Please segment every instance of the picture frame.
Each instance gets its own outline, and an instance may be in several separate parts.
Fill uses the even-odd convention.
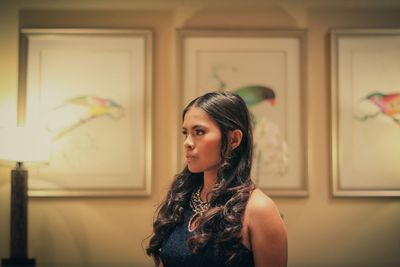
[[[330,32],[331,55],[331,161],[332,193],[334,197],[391,197],[400,196],[400,145],[398,141],[400,136],[400,78],[398,74],[400,70],[400,29],[335,29]]]
[[[247,30],[237,30],[179,29],[177,33],[178,77],[181,99],[181,110],[194,98],[210,91],[232,91],[237,93],[245,99],[250,111],[254,127],[254,150],[253,164],[251,176],[256,185],[271,196],[294,197],[308,197],[307,173],[306,112],[305,60],[306,30],[271,30],[267,29]],[[263,92],[271,97],[265,97],[252,106],[241,93],[245,92],[250,93]],[[184,165],[181,145],[178,162],[180,166]],[[275,106],[271,105],[274,100]]]
[[[18,121],[26,125],[41,125],[52,133],[53,141],[50,161],[44,166],[31,166],[28,193],[29,197],[118,197],[147,196],[151,194],[152,144],[151,124],[152,120],[152,65],[153,35],[152,30],[130,29],[45,29],[26,28],[20,31],[20,69],[18,107]]]

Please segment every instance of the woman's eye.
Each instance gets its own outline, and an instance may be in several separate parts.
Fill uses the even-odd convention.
[[[199,130],[196,130],[196,135],[204,135],[205,133],[205,131],[201,130],[197,129]]]
[[[187,136],[187,132],[188,131],[184,130],[180,133],[182,133],[182,135]]]

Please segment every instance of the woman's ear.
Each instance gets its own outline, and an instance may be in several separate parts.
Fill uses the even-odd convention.
[[[236,130],[231,131],[228,133],[229,143],[230,149],[233,150],[239,146],[242,140],[243,134],[241,130],[240,129],[236,129]]]

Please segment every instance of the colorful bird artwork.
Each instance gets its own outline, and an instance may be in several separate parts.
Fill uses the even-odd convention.
[[[288,150],[286,142],[282,138],[279,127],[271,120],[266,117],[260,117],[257,122],[256,117],[250,110],[251,117],[254,128],[254,153],[255,167],[253,173],[254,180],[259,180],[261,176],[268,175],[284,176],[288,170]],[[251,85],[238,88],[233,90],[237,94],[242,97],[248,107],[253,107],[265,102],[265,101],[269,102],[272,106],[275,105],[276,97],[275,92],[269,87],[258,85]]]
[[[263,176],[270,176],[272,175],[281,177],[287,174],[289,167],[288,147],[281,135],[279,127],[271,120],[266,117],[260,117],[257,122],[256,117],[250,110],[251,119],[254,127],[254,153],[255,167],[253,170],[253,176],[256,182]],[[248,107],[255,107],[266,101],[270,103],[272,106],[275,105],[276,97],[274,90],[268,87],[259,85],[249,85],[232,90],[242,97]]]
[[[66,99],[63,104],[53,109],[48,112],[45,119],[48,130],[53,133],[55,139],[57,139],[76,128],[96,118],[107,116],[113,120],[119,120],[124,114],[124,110],[122,106],[118,104],[113,100],[96,96],[78,96],[70,99]]]
[[[261,85],[246,85],[238,88],[233,88],[232,91],[236,93],[243,98],[245,102],[249,107],[257,105],[264,101],[269,101],[274,106],[276,97],[275,92],[271,88]],[[218,83],[218,91],[225,91],[227,88],[227,84],[224,79],[220,76],[219,71],[224,68],[233,71],[238,69],[234,67],[220,66],[218,65],[213,68],[212,72],[212,76]]]
[[[273,105],[275,104],[276,96],[275,98],[275,93],[271,88],[259,85],[249,85],[251,86],[246,86],[235,89],[233,91],[243,98],[247,105],[249,106],[253,106],[258,104],[264,101],[268,101]]]
[[[256,183],[263,177],[271,177],[269,176],[283,177],[288,174],[289,166],[289,149],[283,137],[277,124],[272,119],[265,115],[257,116],[253,113],[262,103],[269,102],[273,107],[276,103],[277,96],[275,92],[272,88],[262,85],[251,84],[235,88],[231,88],[230,90],[242,97],[249,109],[251,119],[254,129],[254,161],[255,165],[252,172],[252,177]],[[227,69],[230,71],[236,71],[239,69],[235,67],[228,67],[224,65],[218,65],[212,69],[212,77],[218,81],[218,91],[224,91],[229,89],[228,85],[218,72],[223,68]]]
[[[364,121],[368,119],[373,118],[381,114],[389,117],[395,122],[400,125],[400,93],[394,93],[386,94],[379,92],[375,92],[368,95],[364,100],[368,101],[377,107],[378,111],[373,113],[364,115],[360,117],[355,117],[360,120]]]
[[[242,97],[248,107],[252,107],[256,106],[265,101],[269,102],[271,105],[275,105],[276,98],[275,96],[275,92],[270,88],[265,86],[257,85],[247,85],[249,86],[244,86],[233,90],[233,92],[237,93],[238,95]],[[251,121],[252,121],[254,128],[257,123],[257,121],[255,115],[250,111]]]

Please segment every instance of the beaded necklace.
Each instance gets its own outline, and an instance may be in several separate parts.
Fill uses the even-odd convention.
[[[210,206],[210,203],[206,201],[202,201],[200,195],[202,188],[200,185],[198,188],[193,191],[190,200],[189,204],[191,208],[194,213],[190,218],[188,224],[188,231],[193,233],[194,229],[191,229],[191,225],[195,218],[201,216],[204,212],[208,210]]]

